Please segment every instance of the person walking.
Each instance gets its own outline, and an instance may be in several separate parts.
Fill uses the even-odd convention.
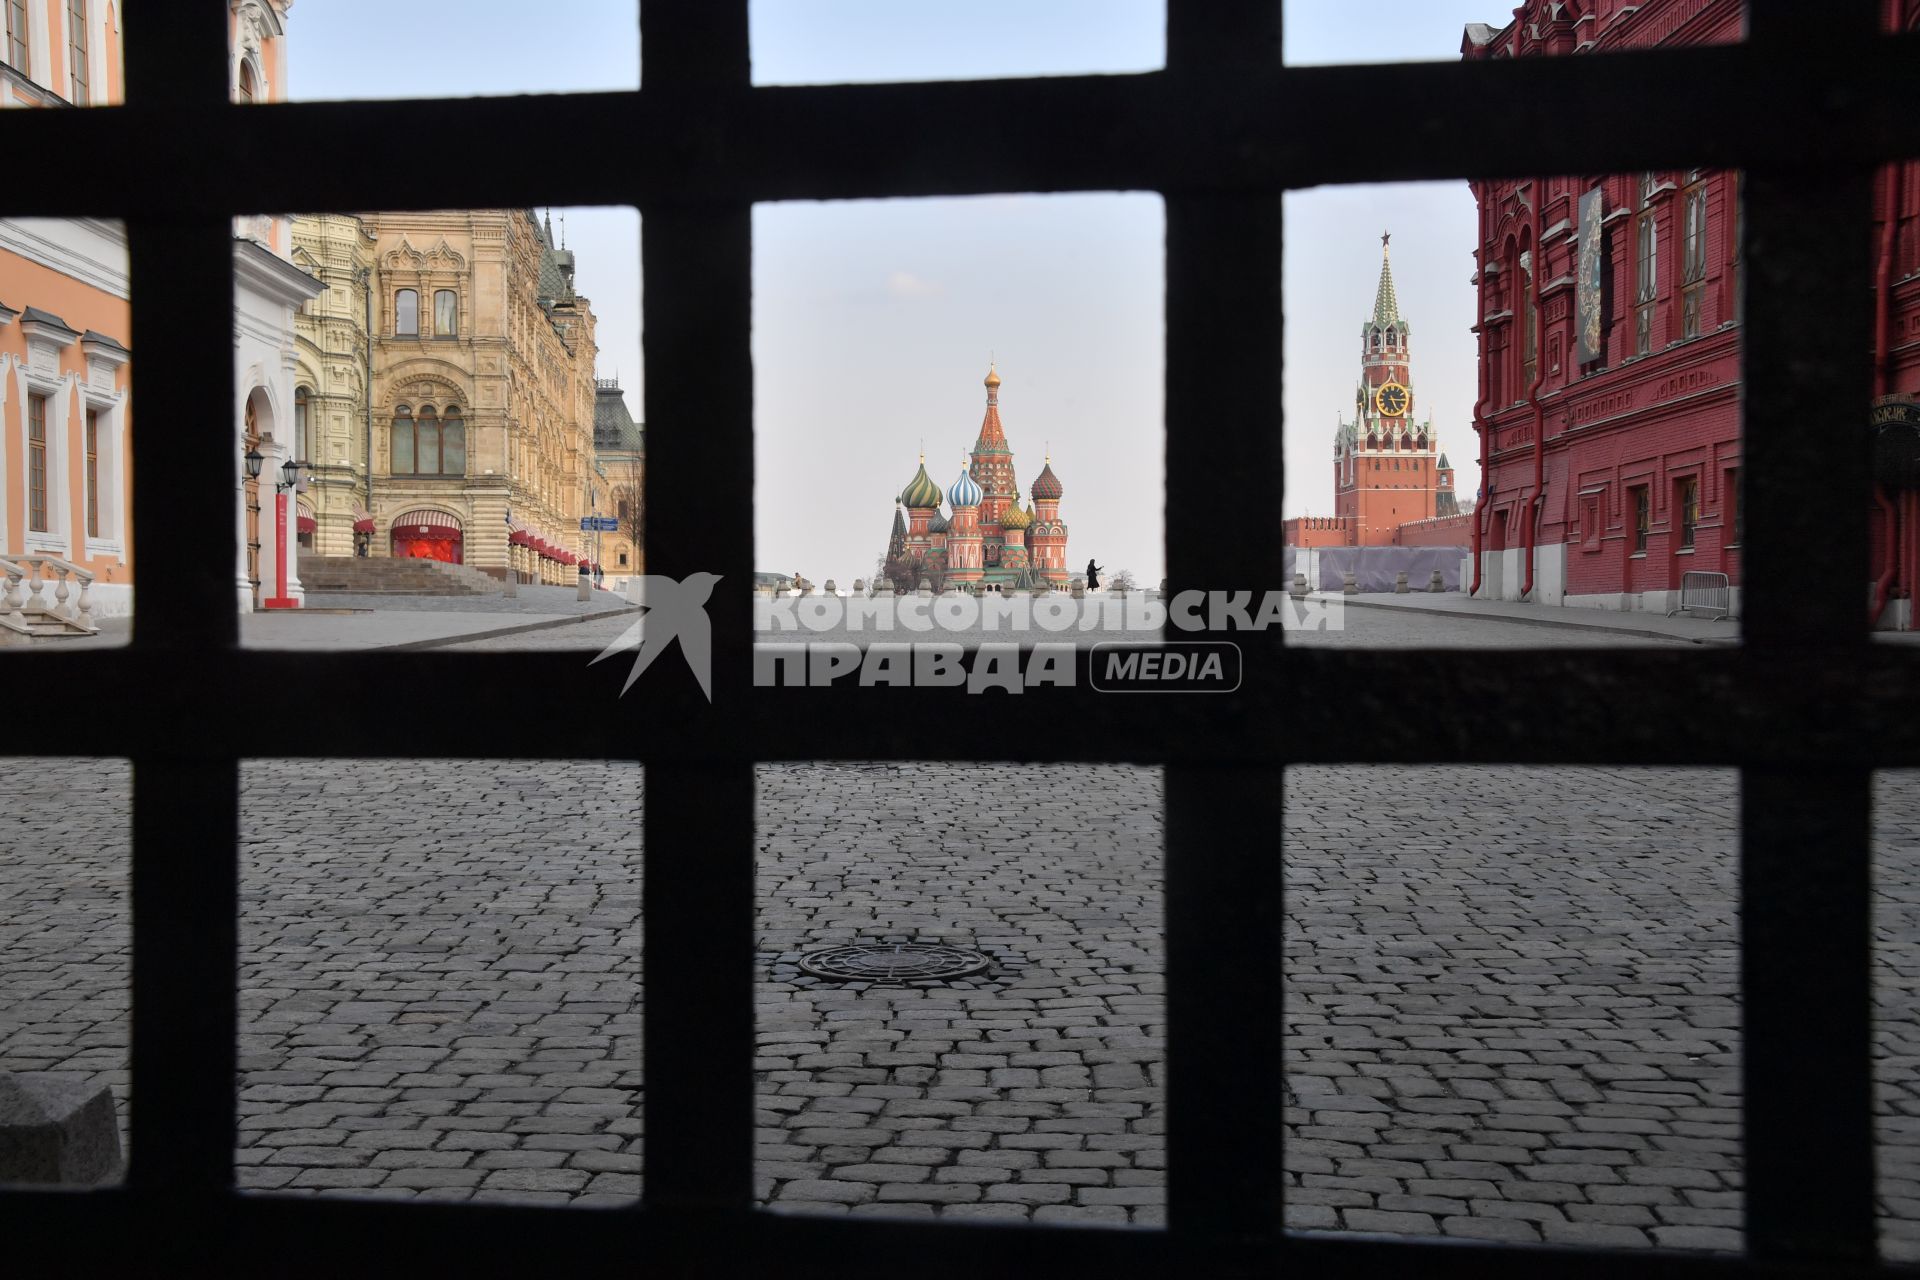
[[[1099,588],[1099,577],[1100,567],[1090,558],[1086,572],[1086,590],[1096,592]]]

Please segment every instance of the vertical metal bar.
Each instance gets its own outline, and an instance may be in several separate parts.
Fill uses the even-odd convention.
[[[1283,1220],[1283,1084],[1281,793],[1279,770],[1260,766],[1215,767],[1175,764],[1166,770],[1169,1226],[1186,1244],[1230,1270],[1228,1258],[1253,1269],[1269,1262],[1263,1248],[1277,1239]]]
[[[1860,1261],[1874,1253],[1871,1042],[1870,823],[1871,773],[1865,769],[1749,768],[1743,772],[1741,812],[1743,849],[1741,923],[1748,1251],[1758,1258]]]
[[[1748,768],[1742,778],[1742,983],[1747,1237],[1756,1258],[1859,1262],[1874,1256],[1872,1108],[1869,771],[1827,768],[1814,759],[1796,767]],[[1828,650],[1836,661],[1865,643],[1869,489],[1865,410],[1871,391],[1871,173],[1868,169],[1810,172],[1753,166],[1743,183],[1747,313],[1744,319],[1744,641],[1752,649]],[[1873,36],[1880,7],[1872,0],[1835,0],[1814,24],[1794,0],[1748,0],[1749,40],[1788,74],[1810,62],[1846,66]]]
[[[1281,61],[1282,0],[1168,0],[1166,64],[1170,72],[1213,76],[1239,68],[1267,71]]]
[[[1260,1268],[1282,1225],[1283,1165],[1281,775],[1278,768],[1246,762],[1224,767],[1176,763],[1166,770],[1169,1228],[1198,1256]],[[1168,577],[1174,590],[1262,591],[1281,582],[1281,208],[1278,193],[1248,196],[1170,195],[1167,201],[1167,420],[1166,489]],[[1174,80],[1210,79],[1212,92],[1233,94],[1235,73],[1265,74],[1280,60],[1279,0],[1169,0],[1167,69]],[[1281,677],[1278,635],[1270,646],[1242,633],[1247,668],[1243,688]],[[1222,475],[1269,497],[1249,503],[1218,503]]]
[[[1745,526],[1743,534],[1743,637],[1750,646],[1858,645],[1865,639],[1869,492],[1866,418],[1871,386],[1871,173],[1859,170],[1819,175],[1755,168],[1743,182],[1747,311],[1743,368]],[[1826,496],[1816,504],[1803,500],[1808,491]]]
[[[170,754],[133,760],[131,1119],[129,1183],[143,1195],[199,1198],[223,1195],[230,1185],[235,1132],[238,774],[230,758]],[[128,220],[131,340],[138,393],[132,437],[132,558],[141,571],[134,644],[203,653],[232,645],[239,635],[235,589],[237,457],[232,344],[231,223],[221,215],[183,221]],[[127,107],[152,111],[220,106],[227,98],[227,6],[131,0],[123,8]]]
[[[644,926],[645,972],[646,1204],[696,1210],[744,1210],[751,1198],[754,779],[750,760],[648,766],[646,773]],[[750,695],[752,521],[713,519],[712,493],[753,493],[753,408],[751,352],[751,211],[749,206],[702,204],[697,199],[642,208],[647,447],[646,539],[649,574],[683,580],[695,572],[720,575],[706,606],[712,627],[713,707],[693,714],[736,714]],[[640,13],[648,94],[693,98],[746,85],[749,76],[746,0],[703,3],[645,0]],[[686,144],[707,151],[716,140],[696,128]],[[689,106],[688,117],[712,123],[712,107]]]
[[[233,243],[230,218],[210,217],[184,222],[128,221],[133,375],[137,390],[132,433],[132,559],[140,580],[133,643],[203,651],[237,643],[237,490],[240,466],[233,385],[231,264]],[[219,107],[227,102],[229,11],[219,4],[180,5],[166,0],[130,0],[123,7],[126,106],[150,111]],[[164,371],[192,371],[177,378],[158,376]]]
[[[233,761],[174,754],[134,759],[133,780],[131,1118],[129,1178],[134,1188],[145,1195],[196,1198],[221,1194],[230,1186],[235,1133],[238,781]]]

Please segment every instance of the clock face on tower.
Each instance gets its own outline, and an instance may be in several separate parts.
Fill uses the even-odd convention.
[[[1375,404],[1381,414],[1392,417],[1402,416],[1407,412],[1409,404],[1409,393],[1405,387],[1395,382],[1388,382],[1379,387],[1375,395]]]

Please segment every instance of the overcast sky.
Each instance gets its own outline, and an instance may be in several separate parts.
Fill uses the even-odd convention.
[[[1001,409],[1024,491],[1049,447],[1064,488],[1071,558],[1163,577],[1163,208],[1156,194],[1124,194],[768,205],[754,216],[757,567],[849,582],[871,574],[899,490],[913,474],[923,439],[931,475],[950,486],[979,427],[989,354],[1004,377]],[[1416,414],[1431,413],[1464,495],[1478,489],[1470,415],[1475,383],[1471,285],[1475,211],[1465,183],[1315,189],[1286,197],[1287,515],[1331,511],[1331,431],[1358,378],[1357,329],[1372,305],[1383,230],[1392,230],[1398,300],[1412,327]],[[637,25],[632,0],[544,0],[530,22],[522,0],[464,0],[456,23],[438,0],[298,0],[289,21],[291,97],[316,99],[620,89],[639,83]],[[1164,63],[1164,5],[1140,0],[753,0],[753,57],[756,83],[814,83],[1141,71]],[[1465,22],[1510,20],[1505,0],[1288,0],[1286,54],[1291,63],[1455,59]],[[629,209],[555,210],[579,259],[578,284],[599,317],[601,376],[620,374],[636,416],[641,406],[638,216]]]

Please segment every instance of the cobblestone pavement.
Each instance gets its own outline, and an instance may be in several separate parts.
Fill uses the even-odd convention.
[[[1575,1242],[1734,1248],[1740,1223],[1733,777],[1684,770],[1300,768],[1288,774],[1288,1221],[1301,1227]],[[822,765],[761,770],[760,1196],[778,1210],[1152,1224],[1164,1197],[1158,771],[1144,769]],[[638,771],[606,764],[254,762],[246,768],[240,1146],[242,1185],[279,1192],[610,1203],[639,1189]],[[17,774],[0,877],[0,1066],[112,1083],[125,1111],[127,767],[112,761],[42,761]],[[1878,1054],[1883,1224],[1889,1256],[1920,1259],[1920,879],[1920,774],[1883,778],[1877,813]],[[818,982],[794,964],[806,948],[854,938],[950,938],[988,951],[995,967],[964,986],[899,988]]]
[[[759,1192],[779,1210],[1026,1220],[1157,1223],[1165,1210],[1159,772],[1132,768],[837,764],[761,768],[760,941]],[[856,941],[951,941],[987,951],[997,961],[985,982],[898,987],[825,982],[802,974],[796,963],[806,949]]]

